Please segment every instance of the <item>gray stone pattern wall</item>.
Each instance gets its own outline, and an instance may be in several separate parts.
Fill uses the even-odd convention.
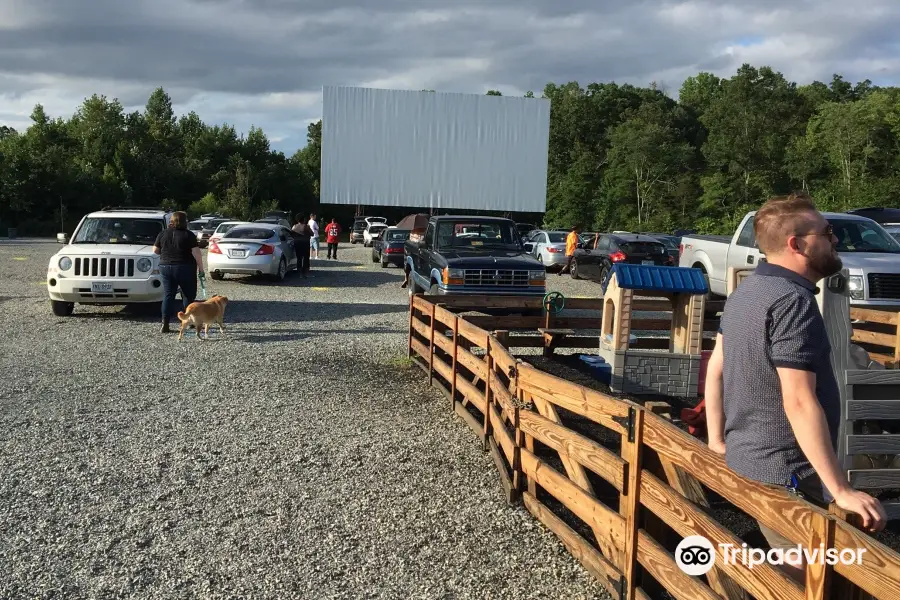
[[[649,353],[626,351],[621,383],[621,388],[624,393],[639,394],[656,394],[687,398],[697,398],[700,363],[700,356],[668,353]]]

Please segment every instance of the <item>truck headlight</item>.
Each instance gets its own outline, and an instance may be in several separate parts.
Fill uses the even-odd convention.
[[[136,265],[137,270],[141,272],[145,272],[149,271],[152,267],[152,260],[146,257],[142,257],[137,260]]]
[[[464,285],[465,270],[457,268],[444,268],[442,273],[444,285]]]
[[[546,279],[546,270],[537,270],[535,271],[529,271],[529,280]]]
[[[72,259],[66,256],[62,256],[58,262],[58,266],[61,271],[65,271],[69,270],[72,266]]]
[[[857,300],[863,300],[865,296],[863,277],[861,276],[848,276],[847,286],[850,298]]]

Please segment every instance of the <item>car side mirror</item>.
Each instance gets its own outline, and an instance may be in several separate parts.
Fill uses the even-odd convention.
[[[63,232],[59,232],[61,233],[57,233],[57,242],[60,243],[64,244],[68,242],[68,235]]]

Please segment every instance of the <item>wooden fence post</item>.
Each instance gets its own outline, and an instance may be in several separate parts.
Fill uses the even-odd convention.
[[[430,320],[430,331],[429,366],[429,384],[433,384],[433,371],[434,349],[434,340],[436,320],[435,322],[436,303],[431,303]]]
[[[455,409],[457,389],[457,373],[458,365],[457,361],[458,347],[458,331],[459,317],[455,316],[453,324],[453,344],[452,367],[451,396],[451,409]]]
[[[410,297],[409,325],[408,338],[408,358],[412,359],[413,351],[412,347],[413,331],[413,321],[415,312],[414,297]]]
[[[890,367],[895,369],[900,368],[900,311],[897,314],[897,324],[895,332],[894,359],[893,365]]]
[[[484,429],[483,448],[486,452],[489,448],[489,440],[492,435],[491,431],[490,410],[492,400],[491,383],[494,376],[494,367],[493,358],[491,354],[492,342],[492,337],[489,335],[487,339],[485,356],[487,364],[487,377],[485,381],[485,393]]]
[[[638,566],[637,562],[639,534],[640,491],[642,464],[642,441],[644,412],[642,408],[630,407],[626,434],[622,437],[621,456],[627,465],[627,480],[624,482],[620,514],[625,518],[625,551],[622,571],[624,575],[624,598],[635,598],[635,589],[637,585],[636,573]]]

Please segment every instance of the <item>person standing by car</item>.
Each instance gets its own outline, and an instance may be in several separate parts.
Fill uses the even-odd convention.
[[[337,223],[336,218],[332,218],[331,222],[325,227],[326,240],[328,247],[328,259],[337,259],[338,243],[341,230],[340,225]]]
[[[180,288],[184,310],[196,299],[198,275],[203,277],[204,271],[202,257],[197,238],[194,232],[187,230],[187,213],[179,211],[172,214],[168,229],[160,232],[154,243],[152,251],[160,256],[160,270],[164,291],[164,297],[162,303],[162,324],[161,333],[170,332],[170,321],[175,312],[174,302],[176,293]]]
[[[311,241],[313,234],[312,229],[299,213],[296,218],[296,224],[292,227],[292,231],[299,234],[301,238],[299,243],[298,260],[298,270],[301,274],[303,278],[306,278],[310,270]]]
[[[316,216],[313,212],[310,216],[307,224],[312,232],[312,235],[310,241],[311,248],[314,253],[314,258],[318,259],[319,237],[319,226],[316,220]]]
[[[573,226],[566,239],[566,253],[567,261],[564,267],[558,272],[558,276],[560,276],[564,273],[569,272],[570,269],[575,256],[575,252],[579,243],[578,228],[577,226]]]

